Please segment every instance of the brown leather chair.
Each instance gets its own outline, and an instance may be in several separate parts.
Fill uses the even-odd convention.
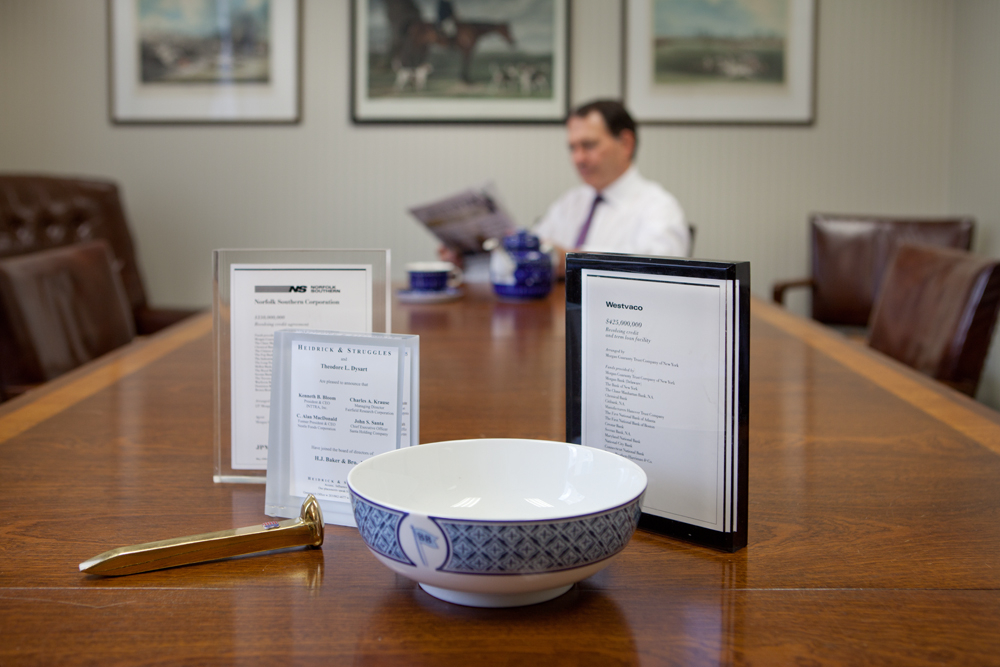
[[[110,181],[33,175],[0,174],[0,259],[26,255],[55,248],[74,245],[100,239],[106,241],[113,255],[113,266],[118,273],[127,298],[135,332],[140,335],[151,334],[192,314],[194,310],[154,308],[148,305],[130,233],[117,186]],[[7,367],[12,354],[18,354],[17,345],[0,326],[0,366]],[[0,395],[10,375],[0,368]],[[19,378],[15,384],[24,384]]]
[[[13,348],[4,350],[2,374],[6,394],[16,394],[29,387],[52,379],[84,363],[131,341],[135,335],[134,320],[121,278],[114,266],[109,245],[103,239],[0,260],[0,327]]]
[[[151,334],[192,314],[195,310],[154,308],[148,304],[130,232],[117,185],[111,181],[47,176],[0,174],[0,258],[8,257],[98,239],[105,239],[110,246],[125,289],[139,335]]]
[[[919,243],[970,250],[975,221],[970,217],[933,218],[904,218],[827,214],[813,214],[810,219],[811,253],[811,277],[774,283],[772,300],[783,305],[785,292],[790,288],[809,287],[812,291],[811,315],[815,320],[831,325],[866,327],[889,260],[898,246],[906,242]]]
[[[975,395],[1000,308],[1000,260],[978,256],[964,251],[923,245],[903,244],[896,251],[886,272],[881,291],[871,318],[870,346],[970,396]]]

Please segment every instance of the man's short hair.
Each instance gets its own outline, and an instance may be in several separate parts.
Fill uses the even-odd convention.
[[[621,102],[613,99],[598,99],[579,106],[570,113],[572,117],[585,118],[595,111],[601,115],[611,135],[616,138],[620,137],[623,130],[630,130],[635,140],[635,145],[632,156],[633,160],[638,146],[638,133],[635,121]]]

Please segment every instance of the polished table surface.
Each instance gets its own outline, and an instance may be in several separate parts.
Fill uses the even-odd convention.
[[[239,662],[363,664],[1000,664],[1000,419],[996,413],[806,321],[757,300],[752,305],[749,546],[736,554],[720,553],[640,531],[610,566],[553,601],[525,608],[490,610],[456,606],[437,600],[376,562],[353,529],[329,525],[322,550],[304,549],[108,579],[79,574],[79,562],[117,546],[262,522],[264,486],[212,484],[213,401],[210,317],[202,316],[132,345],[0,408],[0,665]],[[541,302],[500,303],[487,291],[471,287],[463,299],[444,305],[393,305],[393,329],[421,335],[421,442],[486,436],[564,438],[564,306],[561,288]]]

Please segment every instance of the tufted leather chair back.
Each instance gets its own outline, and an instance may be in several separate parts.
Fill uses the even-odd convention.
[[[0,175],[0,258],[18,255],[100,239],[107,241],[114,256],[115,267],[119,270],[129,303],[135,312],[146,307],[146,297],[117,185],[109,181],[26,175]]]

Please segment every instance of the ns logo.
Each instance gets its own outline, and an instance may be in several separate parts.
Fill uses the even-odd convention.
[[[298,293],[303,293],[307,292],[307,286],[289,286],[288,291]]]

